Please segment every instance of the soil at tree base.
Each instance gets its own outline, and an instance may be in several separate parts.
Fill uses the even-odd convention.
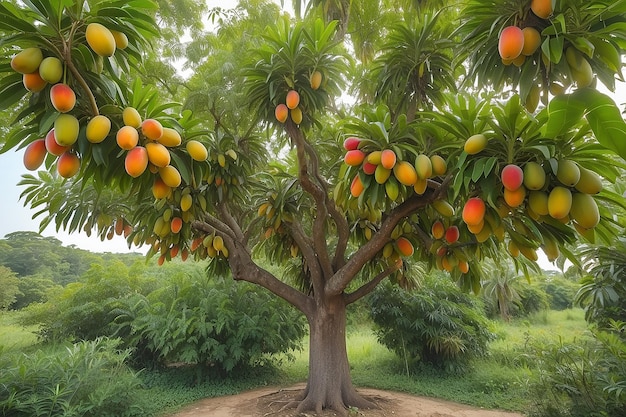
[[[283,410],[284,405],[294,400],[304,388],[303,383],[287,388],[272,387],[258,389],[235,395],[205,399],[192,404],[186,407],[171,417],[268,417],[272,416],[291,417],[333,417],[339,415],[332,411],[325,411],[321,414],[297,413],[293,410]],[[496,410],[488,410],[436,399],[396,392],[365,388],[358,388],[358,392],[378,405],[380,409],[372,410],[357,410],[349,416],[374,417],[388,417],[392,416],[405,417],[522,417],[522,414]]]

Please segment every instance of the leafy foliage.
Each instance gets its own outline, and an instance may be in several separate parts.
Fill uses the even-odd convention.
[[[127,335],[131,345],[137,347],[139,355],[147,355],[162,364],[179,363],[197,366],[201,370],[213,367],[228,372],[234,369],[260,363],[268,359],[267,355],[284,352],[298,348],[305,333],[303,318],[280,300],[264,292],[258,292],[247,283],[238,284],[221,279],[217,280],[177,274],[160,288],[146,296],[134,296],[127,304],[128,311],[117,310],[116,324],[120,332]]]
[[[576,343],[554,343],[535,346],[529,356],[536,361],[540,370],[538,382],[531,385],[535,404],[531,416],[571,417],[594,416],[618,417],[623,415],[626,410],[626,342],[614,334],[603,332],[594,332],[594,339],[589,339]]]
[[[119,340],[100,338],[96,340],[22,354],[0,355],[0,410],[3,415],[19,417],[65,415],[109,417],[118,416],[145,416],[138,395],[140,389],[140,381],[136,373],[130,370],[125,364],[131,352],[119,349]]]
[[[490,331],[490,325],[483,312],[480,301],[462,292],[452,283],[441,277],[432,276],[424,280],[421,287],[415,290],[406,292],[388,285],[381,285],[370,297],[372,318],[377,327],[376,331],[379,341],[407,361],[422,361],[444,366],[452,366],[465,363],[472,357],[480,356],[487,353],[487,343],[496,336]]]

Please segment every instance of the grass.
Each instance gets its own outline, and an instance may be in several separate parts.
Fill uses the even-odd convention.
[[[18,325],[19,312],[11,311],[2,311],[0,314],[0,346],[5,352],[22,350],[36,344],[37,343],[36,326],[25,327],[19,324]]]
[[[402,392],[439,398],[480,407],[522,411],[528,409],[530,396],[526,382],[536,377],[536,370],[531,362],[523,360],[533,343],[545,343],[558,340],[571,341],[585,337],[586,327],[583,310],[571,310],[542,312],[527,318],[506,323],[498,322],[496,326],[497,340],[491,343],[489,357],[474,360],[469,370],[462,372],[446,372],[426,366],[408,368],[404,361],[379,343],[369,326],[361,324],[349,326],[347,343],[353,381],[357,387],[368,387]],[[168,371],[144,370],[141,375],[150,408],[145,415],[168,415],[186,404],[202,398],[233,394],[265,385],[288,385],[306,380],[308,369],[309,344],[305,343],[303,350],[295,353],[295,361],[281,361],[279,369],[261,368],[225,378],[206,378],[200,383],[194,383],[198,377],[190,370],[176,370]],[[35,344],[37,340],[32,328],[26,329],[17,324],[18,314],[13,312],[2,312],[0,316],[0,345],[4,345],[4,349],[19,350]]]
[[[521,320],[515,320],[508,323],[498,322],[496,328],[498,339],[491,343],[490,349],[492,353],[489,357],[473,360],[470,369],[464,373],[445,372],[426,366],[408,369],[404,361],[379,343],[370,328],[366,326],[353,327],[348,329],[347,344],[353,381],[356,386],[398,391],[443,399],[485,408],[494,408],[515,411],[524,411],[529,405],[529,395],[526,383],[535,376],[533,365],[522,360],[524,354],[528,352],[530,342],[571,341],[585,336],[586,328],[583,311],[579,309],[561,311],[545,311]],[[308,364],[308,345],[301,352],[296,352],[296,361],[284,363],[281,369],[285,376],[281,384],[306,380]]]

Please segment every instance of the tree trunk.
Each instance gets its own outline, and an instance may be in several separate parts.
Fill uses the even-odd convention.
[[[357,393],[351,382],[350,372],[346,346],[346,303],[342,295],[318,304],[316,311],[308,318],[310,329],[309,375],[307,385],[297,409],[299,412],[312,411],[319,413],[324,409],[331,409],[345,415],[348,409],[352,407],[360,409],[375,408],[375,404],[366,400]]]

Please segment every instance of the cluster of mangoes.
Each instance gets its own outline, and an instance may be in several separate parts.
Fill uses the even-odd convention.
[[[301,124],[303,119],[303,114],[300,101],[300,93],[294,89],[292,89],[287,92],[284,103],[279,103],[275,108],[275,118],[281,123],[285,124],[290,116],[292,120],[297,125]],[[310,86],[312,90],[318,90],[321,85],[323,77],[322,73],[316,70],[312,72],[309,78]]]
[[[504,166],[499,173],[502,186],[502,198],[505,204],[497,208],[501,218],[513,211],[523,209],[534,221],[543,221],[550,218],[573,226],[582,234],[596,226],[600,219],[599,209],[593,195],[598,194],[603,188],[602,180],[598,174],[581,166],[570,159],[563,158],[544,161],[525,161],[519,164],[511,163]],[[497,222],[486,220],[486,204],[478,195],[467,200],[463,210],[463,219],[470,232],[474,233],[479,241],[479,237],[489,236],[496,232]],[[482,133],[468,138],[465,145],[466,153],[477,154],[487,146],[487,139]],[[515,248],[515,242],[508,247],[514,256],[523,248]],[[503,236],[503,231],[499,234],[500,241]],[[528,252],[531,259],[536,257]],[[549,258],[555,258],[551,252]]]
[[[400,160],[394,150],[390,149],[374,150],[369,152],[361,148],[362,141],[355,137],[348,137],[343,144],[345,150],[344,161],[347,165],[360,168],[365,175],[372,176],[377,184],[385,187],[385,192],[388,198],[393,201],[398,199],[401,185],[412,188],[417,194],[422,195],[426,191],[429,179],[435,176],[440,176],[445,174],[447,170],[447,165],[444,159],[438,155],[427,156],[426,154],[419,154],[416,158],[414,163],[404,160]],[[353,197],[357,198],[365,191],[366,187],[358,172],[351,181],[350,192]]]
[[[45,138],[35,140],[27,147],[24,156],[24,164],[27,169],[34,170],[39,168],[48,154],[58,156],[57,171],[63,178],[70,178],[80,170],[80,156],[73,146],[78,139],[80,127],[78,118],[72,112],[77,103],[77,95],[68,82],[71,77],[66,68],[67,64],[61,57],[55,56],[52,52],[35,47],[28,47],[14,55],[11,61],[11,67],[17,72],[23,74],[23,83],[26,89],[33,93],[41,93],[49,84],[49,102],[58,114],[54,122],[54,127]],[[123,33],[110,30],[98,23],[90,23],[85,30],[85,38],[90,48],[99,56],[112,56],[117,48],[124,49],[128,44],[128,39]],[[108,135],[111,124],[106,116],[98,115],[91,122],[87,129],[87,139],[94,143],[99,143]]]

